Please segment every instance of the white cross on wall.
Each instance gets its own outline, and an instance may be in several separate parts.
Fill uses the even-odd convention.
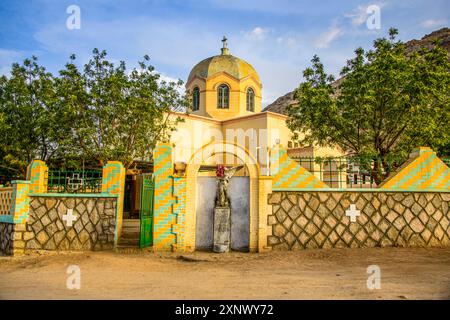
[[[71,227],[74,220],[75,221],[79,218],[75,215],[73,215],[73,209],[68,209],[67,212],[67,214],[62,216],[62,218],[65,222],[66,220],[66,226],[67,226]]]
[[[359,215],[360,217],[360,210],[357,210],[355,204],[350,204],[350,208],[347,210],[346,211],[346,216],[349,216],[351,222],[356,222],[356,219]]]

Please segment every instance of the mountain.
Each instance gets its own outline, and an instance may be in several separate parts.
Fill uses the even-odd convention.
[[[435,31],[425,36],[419,40],[411,40],[406,43],[407,51],[415,51],[422,47],[431,48],[435,39],[440,39],[442,43],[440,44],[449,52],[449,60],[450,58],[450,28],[446,27]],[[297,103],[294,100],[294,90],[278,98],[272,103],[262,110],[265,111],[269,111],[282,114],[287,114],[286,110],[287,106]],[[336,86],[342,81],[342,77],[336,81],[331,85]]]

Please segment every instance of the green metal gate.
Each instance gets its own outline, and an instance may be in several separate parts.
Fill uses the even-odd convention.
[[[141,193],[140,218],[140,248],[151,246],[153,243],[153,216],[154,194],[154,179],[152,175],[143,175],[143,179]]]

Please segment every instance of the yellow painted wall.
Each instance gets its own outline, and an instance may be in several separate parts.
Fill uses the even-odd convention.
[[[222,141],[222,127],[220,122],[195,115],[174,114],[170,117],[174,118],[178,116],[182,118],[184,121],[178,123],[177,130],[172,133],[170,141],[175,147],[173,149],[173,162],[188,162],[193,153],[207,143],[208,143],[212,140]]]
[[[246,148],[255,159],[257,159],[263,175],[267,175],[267,169],[268,157],[267,150],[275,146],[279,142],[281,146],[286,146],[288,141],[292,139],[292,133],[286,125],[285,116],[269,112],[264,112],[221,121],[196,115],[175,114],[171,117],[179,116],[185,120],[179,123],[176,130],[172,135],[171,142],[174,146],[174,162],[188,162],[192,154],[204,145],[214,141],[218,142],[224,140],[238,144]],[[331,148],[314,148],[314,152],[309,156],[338,156],[342,154],[338,150]],[[223,159],[222,163],[227,163],[226,159]],[[209,159],[212,165],[214,159]]]

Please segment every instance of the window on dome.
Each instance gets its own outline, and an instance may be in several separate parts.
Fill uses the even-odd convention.
[[[255,112],[254,111],[254,90],[251,88],[250,87],[247,91],[246,102],[246,107],[247,111]]]
[[[218,87],[218,100],[217,107],[223,109],[228,109],[229,107],[229,88],[227,85],[223,84]]]
[[[192,105],[192,109],[193,111],[197,111],[199,110],[200,100],[200,91],[198,87],[196,87],[193,89],[193,93],[192,100],[193,98]]]

